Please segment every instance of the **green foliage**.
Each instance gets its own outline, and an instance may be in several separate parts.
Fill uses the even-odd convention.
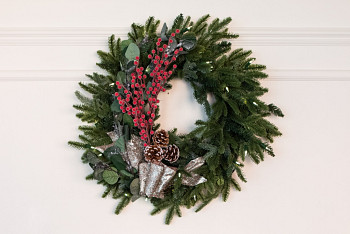
[[[88,124],[78,127],[82,133],[79,137],[80,141],[70,141],[69,145],[85,151],[82,158],[84,163],[89,163],[94,171],[87,179],[97,178],[102,185],[106,187],[103,197],[110,195],[115,199],[120,199],[115,211],[116,215],[132,201],[138,198],[137,193],[138,176],[137,171],[127,171],[121,154],[125,149],[125,144],[131,134],[139,134],[129,116],[121,114],[119,103],[113,98],[116,91],[114,84],[117,80],[124,84],[130,82],[129,77],[133,67],[129,60],[134,60],[136,56],[140,56],[140,63],[147,69],[149,61],[146,57],[154,47],[158,37],[167,40],[177,28],[181,31],[175,36],[185,49],[177,59],[178,69],[171,79],[176,77],[186,80],[194,89],[194,97],[205,109],[208,119],[195,122],[197,126],[190,134],[178,135],[175,130],[170,132],[170,142],[180,148],[181,155],[176,165],[178,170],[171,186],[166,190],[164,199],[152,198],[151,201],[154,206],[153,215],[167,209],[165,222],[169,224],[175,215],[181,217],[181,207],[191,208],[196,206],[196,212],[200,211],[220,194],[225,202],[228,198],[232,187],[240,192],[241,187],[233,177],[237,176],[243,182],[247,181],[242,170],[247,156],[256,163],[263,161],[266,154],[275,156],[271,145],[274,137],[282,135],[277,127],[265,118],[269,116],[284,116],[281,110],[273,104],[266,103],[258,99],[269,90],[260,85],[260,79],[267,78],[264,65],[254,64],[255,59],[250,57],[253,52],[240,49],[231,50],[231,40],[239,36],[227,31],[231,18],[209,20],[209,15],[205,15],[195,22],[181,14],[175,20],[171,27],[164,26],[161,35],[156,35],[160,22],[151,16],[144,25],[132,24],[128,39],[123,41],[112,36],[108,40],[109,52],[97,51],[100,61],[97,65],[104,70],[104,74],[94,73],[87,76],[91,82],[78,84],[89,95],[84,95],[77,90],[76,95],[81,103],[73,107],[78,110],[77,117]],[[181,185],[181,176],[186,175],[185,166],[189,161],[200,156],[204,156],[206,163],[194,172],[205,177],[208,182],[192,187]],[[118,128],[120,137],[113,146],[101,154],[94,147],[113,143],[106,133]],[[215,102],[211,105],[207,98],[208,94]],[[155,124],[154,131],[160,126]]]

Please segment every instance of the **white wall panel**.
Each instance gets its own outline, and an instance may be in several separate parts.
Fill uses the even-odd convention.
[[[0,142],[2,148],[0,158],[2,167],[0,171],[0,219],[1,233],[139,233],[349,233],[350,198],[350,155],[348,151],[350,124],[349,102],[350,98],[350,2],[346,0],[278,1],[274,0],[256,1],[188,1],[181,0],[174,2],[155,1],[79,0],[44,1],[2,0],[0,6]],[[75,112],[71,105],[76,102],[74,92],[78,87],[77,81],[86,80],[83,74],[98,71],[95,65],[97,61],[96,50],[105,49],[107,37],[112,33],[124,38],[132,21],[143,23],[150,14],[169,22],[180,12],[197,18],[207,12],[216,17],[232,16],[231,31],[241,34],[240,38],[233,41],[234,47],[252,49],[258,63],[267,65],[270,78],[262,82],[270,91],[262,99],[280,106],[287,116],[282,119],[271,119],[285,134],[274,143],[277,158],[268,158],[259,167],[248,161],[245,171],[249,182],[243,185],[243,192],[233,192],[228,202],[215,201],[198,214],[191,211],[184,211],[184,218],[176,218],[171,226],[162,225],[164,214],[153,217],[148,215],[152,207],[142,199],[129,206],[119,217],[112,214],[116,203],[113,199],[101,199],[102,187],[83,179],[90,171],[88,167],[80,163],[80,152],[68,147],[66,141],[77,138],[79,121],[74,116]],[[191,98],[191,89],[181,81],[175,81],[173,92],[162,94],[162,125],[167,128],[177,126],[183,132],[190,130],[195,119],[203,117],[203,109]],[[178,106],[173,100],[180,100],[185,104]]]

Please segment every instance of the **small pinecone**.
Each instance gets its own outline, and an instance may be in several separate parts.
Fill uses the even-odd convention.
[[[159,130],[161,131],[158,131],[154,134],[153,139],[154,144],[159,146],[162,147],[166,147],[169,143],[169,136],[168,132],[164,130]]]
[[[145,147],[144,152],[145,160],[150,162],[155,161],[160,161],[162,160],[164,156],[163,155],[163,151],[161,147],[156,145],[150,145]]]
[[[179,149],[176,145],[172,144],[174,145],[169,145],[164,151],[163,153],[164,157],[164,159],[172,163],[177,161],[178,159],[180,154]]]

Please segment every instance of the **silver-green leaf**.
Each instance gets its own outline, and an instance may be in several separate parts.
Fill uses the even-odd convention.
[[[118,181],[119,177],[119,176],[115,171],[111,170],[105,170],[102,175],[104,180],[109,184],[114,184]]]
[[[130,43],[125,53],[125,57],[130,61],[131,60],[135,60],[136,55],[137,56],[140,56],[140,51],[138,47],[135,43]]]

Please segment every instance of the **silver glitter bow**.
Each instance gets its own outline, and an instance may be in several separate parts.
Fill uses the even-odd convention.
[[[192,172],[202,166],[205,162],[205,160],[203,157],[199,157],[191,161],[186,165],[184,169],[191,174],[191,177],[186,175],[185,174],[182,178],[182,184],[189,186],[194,186],[203,183],[207,181],[207,179],[197,174],[196,174]]]
[[[164,198],[164,191],[169,185],[176,172],[177,168],[172,168],[165,165],[161,163],[159,164],[143,162],[139,166],[140,190],[140,195],[150,197]],[[204,157],[199,157],[189,162],[185,167],[186,171],[191,174],[191,177],[184,175],[182,178],[182,184],[189,186],[194,186],[207,181],[205,178],[192,172],[201,166],[205,163]]]

